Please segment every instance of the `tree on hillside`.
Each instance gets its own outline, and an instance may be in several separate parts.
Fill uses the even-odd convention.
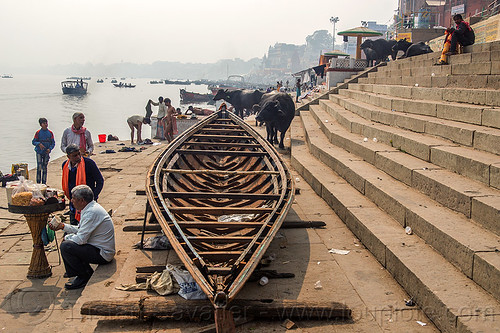
[[[313,34],[306,37],[306,47],[303,59],[303,65],[306,67],[310,65],[317,65],[318,61],[320,55],[322,50],[328,50],[332,48],[332,35],[326,30],[317,30]]]

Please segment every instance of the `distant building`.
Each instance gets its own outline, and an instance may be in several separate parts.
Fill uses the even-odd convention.
[[[398,12],[395,16],[395,21],[398,29],[421,28],[448,27],[453,25],[452,15],[456,14],[461,14],[465,18],[473,16],[483,16],[485,11],[490,7],[498,6],[499,1],[489,0],[399,0],[398,7]]]

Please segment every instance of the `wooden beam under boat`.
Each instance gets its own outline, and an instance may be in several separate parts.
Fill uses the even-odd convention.
[[[82,305],[80,313],[84,315],[113,316],[154,317],[173,316],[177,319],[191,320],[197,317],[208,320],[213,318],[213,307],[209,301],[191,300],[171,300],[161,297],[150,297],[135,301],[124,300],[112,301],[93,301],[87,302]],[[344,304],[331,301],[322,302],[318,301],[274,300],[262,300],[236,299],[226,307],[236,315],[243,314],[266,320],[282,320],[287,319],[308,320],[351,319],[351,310]]]

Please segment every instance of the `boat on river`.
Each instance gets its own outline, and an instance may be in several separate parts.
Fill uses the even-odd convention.
[[[87,82],[83,82],[83,80],[68,80],[61,82],[61,83],[63,94],[67,94],[80,95],[86,94],[87,92],[88,83]]]
[[[224,110],[212,114],[181,134],[158,156],[149,170],[146,182],[146,192],[149,205],[181,261],[213,305],[215,311],[216,325],[221,326],[232,317],[227,307],[236,296],[256,268],[279,229],[293,201],[294,186],[289,169],[273,146],[240,118],[234,114]]]
[[[115,88],[116,87],[125,88],[135,88],[136,86],[137,85],[133,85],[130,83],[125,83],[121,82],[119,83],[114,83]]]
[[[184,104],[189,103],[211,103],[215,104],[215,102],[213,99],[214,95],[210,93],[203,94],[203,93],[190,92],[186,90],[181,88],[180,91],[180,102]]]

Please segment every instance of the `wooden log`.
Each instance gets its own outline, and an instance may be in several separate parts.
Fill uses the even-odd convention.
[[[149,273],[162,272],[166,267],[166,265],[156,265],[152,266],[140,266],[136,267],[136,273]]]
[[[230,310],[218,308],[214,310],[216,332],[219,333],[235,333],[236,329],[236,326],[234,320],[232,311]]]
[[[151,297],[133,301],[92,301],[84,303],[81,309],[81,315],[116,316],[130,316],[142,318],[147,317],[172,317],[178,320],[191,320],[195,319],[214,320],[214,307],[209,301],[191,300],[172,300],[160,297]],[[338,318],[351,319],[351,310],[344,304],[336,302],[303,301],[291,300],[258,300],[238,299],[233,301],[226,308],[231,311],[235,317],[247,317],[251,316],[262,319],[273,320],[295,319],[300,320],[322,320]]]

